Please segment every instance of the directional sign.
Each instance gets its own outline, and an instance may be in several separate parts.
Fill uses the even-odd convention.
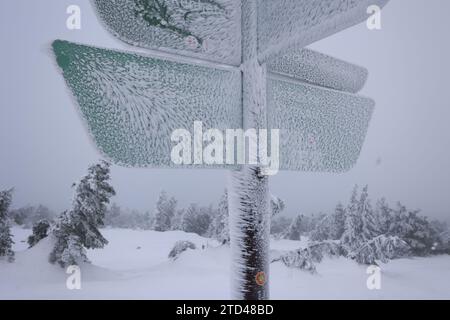
[[[120,39],[127,43],[144,48],[164,50],[195,57],[238,66],[241,62],[241,32],[240,28],[241,20],[241,0],[108,0],[92,0],[99,16],[111,32]]]
[[[360,91],[366,82],[368,75],[367,69],[346,62],[308,49],[292,50],[268,62],[267,67],[269,71],[276,74],[283,75],[308,83],[328,88],[354,93]]]
[[[116,164],[135,167],[187,167],[174,164],[171,160],[171,150],[173,146],[171,139],[172,132],[177,129],[185,129],[193,134],[193,121],[202,121],[205,127],[223,129],[242,127],[241,76],[239,71],[227,71],[191,65],[155,58],[80,45],[62,41],[55,41],[52,47],[67,84],[73,93],[93,138],[100,151]],[[188,168],[216,168],[225,166],[209,165],[193,165]]]
[[[293,47],[301,48],[361,22],[368,18],[367,8],[372,5],[384,6],[389,0],[277,0],[258,0],[258,29],[259,61],[262,63],[285,53],[286,50]]]
[[[269,79],[267,84],[268,96],[267,103],[269,128],[280,128],[280,170],[316,171],[321,172],[344,172],[350,170],[357,161],[364,141],[374,105],[373,100],[350,94],[297,82],[275,79]]]

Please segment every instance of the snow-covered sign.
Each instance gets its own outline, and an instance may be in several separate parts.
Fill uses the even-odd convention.
[[[374,105],[371,99],[289,80],[281,80],[274,77],[268,80],[268,118],[269,128],[280,128],[280,170],[314,171],[319,172],[345,172],[351,169],[358,159],[366,134]]]
[[[137,46],[149,49],[156,49],[237,66],[241,64],[241,0],[108,0],[92,0],[99,16],[111,32],[124,42]]]
[[[365,137],[374,106],[373,100],[355,95],[364,85],[367,79],[368,73],[367,69],[328,56],[308,49],[289,51],[268,63],[269,77],[267,84],[268,128],[280,128],[280,170],[318,171],[323,172],[343,172],[348,170],[357,162]]]
[[[258,0],[258,42],[259,58],[260,62],[266,62],[293,47],[302,48],[312,43],[364,21],[368,17],[367,12],[367,8],[372,5],[382,7],[390,0],[278,0]]]
[[[242,127],[241,75],[237,70],[215,69],[146,56],[103,49],[56,40],[53,44],[54,52],[67,84],[73,93],[92,136],[101,152],[116,164],[135,167],[184,167],[171,162],[171,151],[174,144],[171,140],[172,133],[178,129],[185,129],[194,136],[193,129],[194,121],[202,121],[205,127],[223,129]],[[216,168],[222,166],[214,165],[191,165],[190,168]]]

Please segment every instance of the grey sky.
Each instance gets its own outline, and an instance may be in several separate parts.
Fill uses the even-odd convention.
[[[339,175],[295,172],[282,172],[272,178],[271,192],[287,200],[287,214],[330,211],[338,201],[347,201],[354,183],[369,185],[372,198],[384,196],[392,203],[399,200],[409,207],[422,209],[425,214],[435,217],[450,217],[450,93],[448,86],[450,71],[450,44],[448,15],[450,4],[448,0],[392,0],[382,13],[382,31],[370,31],[362,24],[315,44],[311,47],[327,54],[367,67],[370,73],[369,80],[361,94],[375,98],[377,106],[361,156],[355,168],[348,173]],[[44,203],[59,211],[69,207],[72,194],[70,184],[84,174],[88,165],[99,159],[99,155],[89,139],[62,79],[54,65],[49,52],[50,41],[58,38],[110,48],[138,50],[123,44],[108,34],[100,24],[88,0],[2,0],[0,4],[1,75],[0,114],[0,189],[12,186],[16,187],[14,207],[27,204]],[[118,193],[114,201],[125,207],[151,211],[160,189],[164,189],[178,198],[183,206],[193,201],[205,204],[217,201],[227,181],[226,171],[129,169],[113,166],[113,183]],[[66,8],[71,4],[80,5],[82,12],[82,29],[75,31],[66,30]]]

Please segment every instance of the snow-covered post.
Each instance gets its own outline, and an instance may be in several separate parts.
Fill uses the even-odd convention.
[[[258,166],[245,166],[240,170],[232,172],[231,177],[229,197],[230,227],[232,259],[232,298],[242,300],[264,300],[269,298],[269,285],[268,281],[269,271],[269,236],[270,224],[269,205],[268,176],[262,174],[262,168]],[[244,130],[251,129],[267,129],[266,92],[266,66],[259,64],[257,56],[257,5],[255,0],[243,1],[242,11],[243,57],[242,65],[243,77]],[[258,150],[249,150],[250,153]]]

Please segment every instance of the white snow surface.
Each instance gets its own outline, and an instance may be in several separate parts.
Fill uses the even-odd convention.
[[[12,264],[0,259],[0,299],[108,299],[230,299],[230,251],[228,247],[219,247],[216,241],[178,231],[172,232],[137,231],[120,229],[107,229],[101,231],[110,242],[106,249],[89,251],[88,253],[93,265],[82,265],[82,290],[68,290],[65,284],[68,276],[62,268],[47,263],[47,257],[52,245],[48,239],[41,241],[35,248],[27,249],[19,243],[29,235],[29,230],[13,228],[15,238],[16,261]],[[279,262],[271,264],[271,299],[450,299],[450,256],[438,256],[428,258],[417,258],[396,260],[382,266],[381,290],[368,290],[366,286],[367,277],[366,267],[344,258],[328,259],[317,265],[318,273],[314,275],[300,270],[289,269]],[[188,240],[196,244],[198,249],[185,251],[175,262],[168,259],[168,252],[178,240]],[[306,240],[300,241],[272,241],[271,248],[275,250],[291,250],[305,244]]]

